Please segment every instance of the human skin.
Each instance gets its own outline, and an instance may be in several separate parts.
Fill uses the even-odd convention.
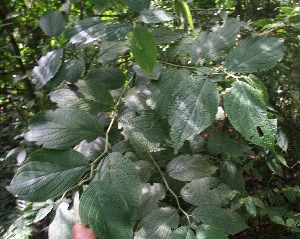
[[[73,226],[72,231],[72,239],[97,239],[96,235],[93,232],[91,228],[85,226],[80,222],[78,222]]]

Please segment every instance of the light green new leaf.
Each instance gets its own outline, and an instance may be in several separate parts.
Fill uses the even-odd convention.
[[[138,226],[137,231],[135,234],[134,239],[166,239],[171,233],[172,232],[172,228],[177,228],[179,221],[179,217],[178,213],[176,209],[171,207],[163,207],[165,208],[160,208],[155,210],[150,214],[141,220],[141,221]]]
[[[193,44],[193,48],[192,59],[195,63],[202,64],[209,61],[215,61],[219,59],[222,55],[222,51],[227,48],[231,46],[235,43],[237,35],[240,30],[240,24],[238,19],[231,18],[225,21],[222,26],[218,26],[213,28],[211,33],[207,34],[206,32],[201,32],[199,36],[195,40]]]
[[[218,228],[214,226],[202,224],[203,225],[198,226],[196,230],[196,235],[197,239],[228,239],[227,235],[221,230]]]
[[[122,0],[128,7],[137,12],[139,12],[145,9],[149,9],[151,0]]]
[[[166,170],[170,177],[182,181],[191,181],[195,179],[199,179],[205,177],[210,176],[219,168],[213,164],[213,162],[204,156],[195,154],[193,155],[181,155],[177,157],[168,163]]]
[[[36,142],[37,145],[43,145],[44,148],[48,148],[63,149],[68,148],[74,146],[84,140],[91,141],[95,139],[102,133],[103,129],[96,119],[90,115],[88,113],[77,108],[64,108],[60,109],[56,109],[55,111],[49,110],[41,112],[34,116],[30,121],[29,131],[24,135],[25,139],[32,142]]]
[[[157,44],[155,39],[152,33],[147,30],[147,28],[143,27],[138,27],[136,28],[135,28],[132,34],[131,43],[131,50],[134,57],[136,61],[140,66],[143,69],[148,73],[152,72],[156,64],[157,58]]]
[[[151,93],[152,94],[147,97],[146,103],[151,109],[155,110],[157,114],[163,117],[167,114],[168,109],[172,101],[172,95],[178,84],[183,80],[188,77],[187,73],[186,71],[168,68],[166,68],[161,71],[158,81],[151,81],[149,85],[147,87]]]
[[[208,204],[219,205],[225,205],[231,199],[235,196],[235,192],[230,189],[226,184],[220,183],[217,178],[209,177],[194,180],[187,184],[181,189],[180,193],[184,201],[194,205],[204,205]]]
[[[256,72],[260,71],[267,70],[273,67],[283,58],[284,52],[283,42],[281,39],[270,37],[249,37],[244,40],[233,49],[228,55],[226,61],[226,68],[230,71],[241,73],[247,73]]]
[[[228,235],[231,235],[236,234],[242,231],[248,227],[240,215],[230,210],[225,209],[219,207],[215,205],[211,205],[207,204],[208,205],[203,205],[193,210],[192,215],[196,222],[201,222],[205,224],[213,226],[218,228],[222,231]]]
[[[169,122],[171,126],[171,130],[170,135],[176,151],[182,146],[185,140],[192,139],[196,135],[200,133],[213,123],[218,109],[219,101],[218,90],[214,83],[208,79],[205,80],[199,77],[191,77],[187,80],[183,81],[178,84],[173,95],[173,101],[169,111]]]
[[[23,199],[31,201],[45,201],[48,199],[55,198],[61,195],[78,182],[85,172],[88,166],[88,160],[81,154],[73,150],[69,150],[59,151],[55,150],[41,149],[30,155],[30,157],[25,160],[17,171],[8,189],[12,193]]]
[[[169,128],[168,124],[158,117],[157,115],[149,113],[145,113],[139,116],[135,117],[130,112],[120,118],[119,124],[119,128],[124,128],[122,133],[125,137],[135,148],[140,150],[154,152],[164,149],[163,145],[164,141],[167,141],[168,137],[168,128]]]
[[[130,49],[130,43],[127,41],[105,41],[101,43],[99,55],[99,62],[101,62],[102,63],[111,61],[119,57],[124,53]]]
[[[182,226],[178,228],[174,231],[172,233],[167,239],[196,239],[196,237],[193,231],[187,226]]]
[[[127,158],[123,157],[121,153],[114,152],[114,153],[109,154],[106,158],[102,160],[99,166],[99,170],[95,176],[94,180],[99,181],[112,189],[117,194],[119,198],[123,197],[129,210],[129,214],[133,217],[139,209],[141,198],[142,191],[141,190],[141,182],[137,172],[133,163]]]
[[[36,88],[40,88],[46,84],[51,78],[53,78],[58,71],[61,65],[61,63],[60,59],[64,50],[60,49],[59,50],[55,50],[47,53],[46,56],[42,56],[39,60],[38,62],[38,66],[33,67],[32,76],[33,77],[32,81],[36,86]]]
[[[160,9],[156,9],[154,10],[144,10],[141,12],[140,13],[139,20],[144,23],[148,23],[148,24],[165,22],[173,20],[178,18],[170,13],[169,13],[164,10]]]
[[[53,37],[57,37],[61,34],[62,34],[64,30],[65,24],[64,18],[61,12],[50,10],[48,10],[41,16],[40,21],[40,26],[44,33],[48,35]]]
[[[111,239],[125,239],[132,238],[133,234],[133,226],[131,221],[132,219],[131,217],[132,213],[123,197],[119,195],[117,191],[108,184],[104,182],[100,181],[93,181],[83,193],[80,199],[79,212],[80,218],[83,224],[88,225],[92,228],[94,233],[100,238]]]
[[[242,134],[246,139],[255,144],[262,147],[270,149],[274,147],[275,137],[277,129],[277,123],[276,119],[268,119],[267,114],[267,107],[265,102],[260,92],[246,83],[242,82],[234,82],[232,87],[229,91],[224,98],[224,107],[230,121],[234,128]]]
[[[121,40],[130,32],[130,27],[126,24],[113,24],[103,21],[98,18],[94,17],[86,19],[79,21],[70,27],[65,30],[64,35],[64,42],[68,42],[72,44],[76,44],[78,48],[79,47],[83,47],[96,41],[116,41]]]

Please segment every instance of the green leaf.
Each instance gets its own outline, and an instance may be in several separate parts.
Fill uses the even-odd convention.
[[[40,209],[37,213],[33,221],[33,223],[34,223],[38,222],[46,217],[52,210],[54,206],[54,203],[52,203],[47,206]]]
[[[178,84],[183,80],[188,77],[186,71],[173,69],[169,68],[164,68],[166,69],[163,69],[158,80],[159,81],[151,81],[147,88],[151,91],[151,95],[148,96],[146,102],[149,107],[153,110],[155,110],[157,114],[163,117],[167,114],[167,112],[172,100],[172,95]]]
[[[124,128],[122,133],[125,137],[135,148],[140,150],[154,152],[159,151],[164,149],[163,145],[163,141],[166,141],[168,137],[168,127],[167,123],[162,120],[154,114],[149,113],[145,113],[139,116],[135,117],[130,113],[120,117],[119,128]]]
[[[63,51],[64,50],[60,49],[59,50],[55,50],[47,53],[46,56],[42,56],[39,60],[38,62],[38,66],[33,67],[32,76],[33,77],[32,81],[36,86],[36,88],[40,88],[46,84],[51,78],[53,78],[58,71],[61,65],[61,63],[60,59],[62,56]]]
[[[70,61],[62,63],[58,71],[52,79],[48,82],[47,86],[51,89],[59,85],[65,80],[69,82],[74,83],[80,78],[84,70],[84,62],[79,60],[70,60]]]
[[[122,0],[127,6],[128,4],[128,7],[137,12],[139,12],[145,9],[148,9],[150,6],[150,2],[152,1],[148,0]]]
[[[253,198],[249,196],[247,197],[243,200],[243,201],[247,210],[247,212],[251,214],[252,216],[256,217],[257,213],[257,209],[252,199]]]
[[[130,49],[130,43],[127,41],[105,41],[101,43],[99,55],[99,62],[103,63],[111,61],[119,57],[124,53]]]
[[[224,107],[230,121],[234,128],[242,134],[246,139],[255,144],[262,147],[272,149],[274,146],[275,137],[277,129],[277,123],[276,119],[268,119],[267,114],[267,107],[265,102],[263,98],[259,92],[255,89],[246,83],[242,82],[234,82],[233,86],[225,96],[224,99]]]
[[[135,167],[139,175],[142,182],[146,182],[150,179],[152,175],[154,170],[155,170],[153,165],[148,161],[144,160],[140,160],[136,162],[135,163]]]
[[[83,224],[88,225],[92,228],[93,232],[100,238],[111,239],[125,239],[132,238],[133,234],[133,226],[131,220],[132,213],[123,197],[119,195],[117,191],[109,185],[101,181],[93,181],[87,188],[83,193],[80,199],[79,212],[80,218]]]
[[[97,180],[109,187],[117,193],[119,198],[123,197],[126,203],[129,210],[129,214],[133,216],[137,213],[140,205],[141,193],[141,182],[134,165],[127,157],[123,157],[121,153],[114,152],[114,153],[109,154],[106,158],[102,160],[99,166],[99,170],[95,176],[94,180]]]
[[[144,85],[142,85],[138,87],[134,87],[129,90],[124,98],[124,102],[126,106],[130,109],[134,111],[139,112],[149,111],[150,109],[150,107],[146,104],[146,100],[150,97],[151,93],[151,91]]]
[[[69,150],[59,151],[55,150],[41,149],[31,154],[30,157],[25,160],[17,171],[8,189],[12,193],[23,199],[31,201],[45,201],[48,199],[55,198],[61,195],[78,182],[85,172],[88,166],[88,160],[81,154],[73,150]]]
[[[202,224],[203,225],[198,226],[196,230],[196,235],[197,239],[228,239],[227,235],[221,230],[218,228],[214,226]]]
[[[99,137],[96,139],[89,143],[85,140],[83,141],[73,149],[84,155],[89,161],[97,159],[104,151],[105,149],[105,139],[101,137]]]
[[[277,159],[272,156],[267,156],[266,159],[266,163],[270,170],[277,175],[283,177],[283,172],[282,165]]]
[[[176,58],[180,62],[190,61],[189,60],[193,50],[193,39],[190,37],[187,37],[183,38],[179,41],[173,44],[167,49],[166,53],[166,57],[170,58],[171,59]]]
[[[140,66],[143,69],[148,73],[152,72],[156,64],[157,58],[157,44],[155,39],[152,33],[147,30],[147,28],[143,27],[138,27],[136,28],[135,28],[132,34],[131,43],[131,50],[134,57],[136,61]]]
[[[109,0],[89,0],[90,2],[100,7],[102,7],[106,6],[109,2]]]
[[[226,61],[226,68],[230,71],[241,73],[247,73],[256,72],[260,71],[267,70],[273,67],[283,58],[284,52],[283,42],[281,39],[270,37],[249,37],[244,40],[235,47],[228,55]]]
[[[214,83],[208,79],[205,80],[199,77],[190,77],[189,79],[179,83],[173,95],[173,101],[169,113],[169,122],[171,126],[171,130],[170,135],[176,151],[182,146],[185,140],[191,139],[196,135],[200,133],[213,123],[218,109],[219,100],[218,97],[218,91]]]
[[[207,177],[203,178],[194,180],[187,184],[181,189],[180,193],[184,201],[185,201],[191,204],[200,206],[201,205],[213,204],[214,205],[224,205],[231,199],[235,196],[235,192],[230,189],[226,184],[220,183],[218,179],[211,177]]]
[[[248,83],[255,88],[260,92],[263,98],[266,103],[267,104],[269,100],[269,97],[267,88],[263,82],[259,78],[252,74],[250,74],[248,79],[247,77],[246,79],[247,83]]]
[[[240,167],[239,169],[234,162],[227,160],[222,164],[221,170],[221,174],[224,181],[232,190],[236,190],[242,193],[246,192],[245,191],[245,183],[243,175],[243,171]]]
[[[179,40],[182,36],[179,32],[171,31],[173,30],[167,27],[158,27],[153,30],[153,34],[156,40],[157,44],[170,44],[175,42]]]
[[[30,121],[29,131],[24,135],[25,139],[29,141],[34,141],[38,145],[42,145],[46,148],[50,148],[63,149],[74,146],[84,140],[91,141],[97,138],[101,134],[103,130],[101,126],[96,119],[89,115],[88,113],[76,108],[65,108],[61,109],[56,109],[55,111],[49,110],[41,112],[34,116]]]
[[[165,11],[166,10],[158,9],[151,10],[147,9],[149,10],[144,10],[141,12],[140,13],[139,20],[144,23],[148,23],[148,24],[165,22],[170,21],[176,19],[176,16],[172,15],[172,14]]]
[[[167,239],[196,239],[196,237],[193,231],[187,226],[182,226],[178,228],[174,231],[172,233]]]
[[[139,220],[145,217],[155,210],[158,209],[158,203],[165,198],[166,193],[162,184],[158,183],[153,183],[155,184],[151,185],[148,182],[147,184],[143,184],[142,189],[142,201],[140,207],[140,209],[137,215],[137,219]]]
[[[65,23],[63,15],[62,16],[61,12],[50,10],[48,10],[41,16],[40,21],[40,26],[44,33],[48,35],[53,37],[57,37],[63,33],[65,27]]]
[[[213,164],[213,162],[204,156],[195,154],[193,155],[181,155],[177,157],[168,163],[166,170],[170,177],[182,181],[191,181],[195,179],[199,179],[205,177],[210,176],[219,168]]]
[[[171,207],[164,207],[155,210],[144,218],[141,221],[138,226],[137,231],[135,234],[134,239],[164,239],[168,237],[171,233],[172,232],[172,228],[177,228],[179,221],[179,217],[178,213],[176,209]]]
[[[131,28],[126,24],[113,24],[103,21],[98,18],[94,17],[86,19],[79,21],[70,27],[65,30],[64,35],[64,42],[68,42],[72,44],[76,44],[77,47],[83,47],[96,41],[116,41],[124,39],[129,32]]]
[[[193,210],[192,215],[196,222],[201,222],[205,224],[213,226],[218,228],[228,235],[230,234],[231,235],[236,234],[242,231],[248,227],[240,215],[227,209],[221,208],[215,205],[202,205],[201,207],[197,207],[197,208]]]
[[[203,65],[205,62],[218,60],[222,55],[222,51],[227,48],[231,46],[235,43],[237,35],[240,30],[240,24],[238,19],[230,18],[223,23],[223,25],[213,28],[211,33],[207,34],[206,32],[201,32],[199,36],[195,40],[193,44],[193,49],[192,60],[196,63]]]
[[[288,146],[288,140],[287,136],[283,131],[279,129],[276,135],[276,140],[278,145],[283,151],[287,152]]]

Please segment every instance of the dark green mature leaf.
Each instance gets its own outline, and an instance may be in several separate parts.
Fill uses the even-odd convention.
[[[240,232],[249,227],[247,225],[244,221],[240,215],[227,209],[221,208],[215,205],[203,205],[193,210],[192,215],[194,219],[198,222],[201,222],[208,225],[214,226],[222,230],[224,233],[232,235]]]
[[[79,143],[84,140],[91,141],[97,138],[101,134],[103,130],[102,126],[98,122],[98,121],[86,112],[76,108],[65,108],[61,109],[56,109],[55,111],[49,110],[41,112],[34,116],[30,121],[29,131],[24,136],[26,140],[36,142],[37,145],[42,145],[46,148],[50,148],[63,149],[71,147]]]
[[[61,195],[71,187],[75,185],[78,182],[85,172],[88,166],[88,160],[81,154],[73,150],[68,150],[60,151],[54,150],[42,149],[33,153],[24,161],[14,177],[8,190],[12,193],[23,199],[31,201],[45,201],[48,199],[57,197]]]
[[[171,130],[170,135],[176,151],[182,146],[185,140],[191,139],[212,124],[215,118],[218,108],[219,100],[217,88],[212,81],[208,79],[204,80],[203,78],[190,77],[189,79],[179,83],[173,95],[173,101],[169,113],[169,122],[171,126]]]
[[[95,17],[86,19],[79,21],[70,27],[65,30],[64,35],[64,40],[72,44],[75,44],[79,47],[83,47],[96,41],[114,41],[121,40],[130,32],[130,27],[126,24],[113,24],[103,21],[98,18]]]
[[[218,205],[225,205],[229,200],[233,198],[235,194],[226,184],[220,183],[217,178],[209,177],[194,180],[187,184],[181,189],[180,193],[185,201],[194,205],[199,205],[197,206],[209,204]]]
[[[203,225],[198,226],[196,230],[196,233],[197,239],[228,239],[227,235],[221,230],[218,228],[214,226],[202,224]]]
[[[135,28],[132,34],[131,43],[131,49],[134,57],[136,61],[140,66],[143,69],[148,73],[152,72],[156,64],[157,56],[157,44],[155,39],[152,33],[147,30],[147,28],[143,27],[138,27],[136,28]]]
[[[80,218],[83,224],[88,225],[92,228],[94,233],[100,238],[111,239],[125,239],[132,238],[133,234],[133,230],[131,220],[132,213],[128,207],[127,203],[122,196],[120,196],[118,192],[108,184],[101,181],[93,181],[83,193],[80,199],[79,212]]]
[[[62,63],[58,71],[55,75],[48,83],[49,88],[51,89],[59,85],[65,80],[69,82],[74,83],[80,78],[84,70],[84,62],[79,60],[70,60],[70,61]]]
[[[176,209],[171,207],[163,207],[165,208],[160,208],[155,210],[150,214],[141,220],[141,221],[138,226],[134,239],[164,239],[168,237],[171,233],[172,232],[172,228],[177,228],[179,221],[179,217],[178,213]]]
[[[162,117],[164,117],[167,113],[169,107],[172,101],[172,95],[174,91],[179,83],[186,78],[188,78],[188,74],[186,71],[169,68],[164,68],[166,69],[163,69],[158,80],[159,81],[151,81],[149,85],[147,87],[151,92],[151,94],[146,101],[147,105],[152,109],[156,111],[156,113]]]
[[[170,177],[174,178],[181,181],[191,181],[195,179],[199,179],[205,177],[210,176],[219,168],[213,164],[212,161],[205,157],[206,156],[199,155],[193,154],[195,155],[181,155],[177,157],[168,163],[166,170]]]
[[[123,197],[126,203],[129,210],[129,214],[133,217],[139,209],[141,198],[141,182],[134,165],[127,157],[123,157],[121,153],[114,152],[114,153],[109,154],[106,158],[102,160],[99,166],[99,170],[96,175],[94,179],[108,186],[116,192],[120,198]]]
[[[141,87],[134,87],[129,90],[124,99],[125,105],[131,109],[132,110],[137,112],[141,112],[150,110],[150,108],[146,103],[146,101],[148,98],[152,93],[148,88],[147,86],[143,85],[139,86]]]
[[[119,128],[124,128],[122,133],[125,137],[134,147],[140,150],[148,151],[153,152],[159,151],[163,149],[162,143],[167,140],[168,136],[168,124],[159,118],[157,115],[149,113],[145,113],[139,116],[135,117],[130,113],[120,117]]]
[[[170,28],[166,27],[158,27],[153,30],[153,34],[156,40],[157,44],[170,44],[175,42],[179,40],[182,36],[179,32],[172,31]]]
[[[44,33],[48,35],[53,37],[57,37],[61,34],[63,33],[65,25],[64,17],[63,16],[60,12],[51,10],[48,10],[41,16],[40,21],[40,26]]]
[[[47,53],[46,56],[42,56],[39,60],[38,62],[38,66],[33,67],[32,77],[33,77],[32,81],[36,86],[36,88],[40,88],[46,84],[51,78],[53,78],[58,71],[61,65],[60,57],[61,58],[63,51],[63,50],[59,49],[60,50],[55,50]]]
[[[174,231],[172,233],[167,239],[196,239],[196,237],[193,231],[187,226],[182,226],[178,228]]]
[[[171,45],[167,50],[166,55],[167,57],[172,59],[175,57],[181,62],[189,61],[192,53],[193,43],[193,39],[190,37],[186,37],[184,38],[183,38],[179,41]]]
[[[142,182],[147,182],[151,177],[154,171],[154,167],[152,163],[151,165],[151,162],[144,160],[140,160],[135,162],[135,167],[139,175]]]
[[[229,92],[225,94],[224,101],[224,107],[230,121],[234,128],[242,134],[246,139],[255,144],[262,147],[270,149],[274,147],[275,137],[277,129],[277,123],[276,119],[268,119],[267,114],[267,107],[265,102],[260,92],[246,83],[242,82],[234,82],[232,87]]]
[[[151,0],[122,0],[127,6],[128,4],[128,7],[137,12],[139,12],[145,9],[148,9],[150,5]]]
[[[94,160],[98,158],[104,151],[106,142],[104,138],[100,137],[99,137],[96,139],[89,143],[85,140],[75,147],[74,149],[82,154],[89,160]]]
[[[245,183],[243,175],[243,171],[240,167],[239,169],[234,162],[227,160],[222,165],[221,170],[221,174],[224,181],[232,190],[236,190],[242,193],[246,192],[245,191]]]
[[[106,6],[109,2],[109,0],[88,0],[92,3],[95,4],[100,7],[102,7]]]
[[[124,53],[130,49],[130,45],[129,41],[105,41],[101,43],[99,57],[99,62],[101,62],[102,63],[111,61],[119,57]]]
[[[172,15],[172,14],[165,11],[165,10],[160,9],[156,9],[154,10],[144,10],[141,12],[140,13],[139,20],[142,22],[151,24],[154,23],[158,23],[170,21],[176,19],[176,16]]]
[[[283,42],[281,39],[270,37],[249,37],[244,40],[229,53],[226,60],[226,68],[231,71],[242,73],[247,73],[256,72],[260,71],[267,70],[273,67],[283,58],[284,52]]]
[[[192,58],[194,62],[202,65],[206,62],[211,60],[214,61],[219,59],[222,55],[222,50],[231,46],[235,43],[236,37],[240,30],[240,24],[238,19],[231,18],[225,21],[222,26],[214,27],[211,33],[207,34],[206,32],[201,32],[199,36],[195,40],[193,46],[193,51]]]

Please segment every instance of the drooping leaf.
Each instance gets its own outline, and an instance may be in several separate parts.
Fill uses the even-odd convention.
[[[144,23],[148,23],[148,24],[165,22],[170,21],[176,19],[176,16],[175,16],[170,13],[169,13],[162,9],[157,9],[151,10],[147,9],[149,10],[144,10],[140,12],[139,20]]]
[[[218,167],[214,165],[212,161],[211,161],[207,158],[204,156],[195,154],[193,155],[181,155],[177,157],[168,163],[166,170],[170,177],[174,178],[181,181],[191,181],[195,179],[199,179],[204,177],[211,176],[218,168]]]
[[[183,80],[188,77],[187,72],[182,70],[178,70],[169,68],[164,68],[166,69],[163,69],[158,80],[159,81],[151,81],[149,85],[147,87],[151,92],[151,94],[146,101],[147,105],[152,109],[156,111],[156,113],[162,117],[164,117],[166,114],[171,103],[172,97],[172,95],[178,84]]]
[[[140,66],[143,69],[148,73],[152,72],[156,64],[157,56],[157,44],[155,39],[152,33],[147,30],[147,28],[143,27],[139,27],[135,28],[132,34],[131,43],[131,50],[136,61]]]
[[[148,161],[144,160],[140,160],[135,162],[135,167],[139,175],[142,182],[146,182],[150,179],[152,175],[154,170],[154,166]]]
[[[203,205],[193,210],[192,215],[194,219],[198,222],[202,222],[202,223],[216,227],[228,235],[231,235],[236,234],[242,231],[248,227],[240,215],[227,209],[221,208],[215,205]]]
[[[137,231],[135,234],[134,239],[164,239],[168,237],[171,233],[172,232],[172,228],[177,228],[179,221],[179,217],[178,213],[176,209],[171,207],[164,207],[155,210],[144,218],[141,221],[138,226]]]
[[[124,98],[124,102],[127,107],[134,111],[139,112],[143,112],[149,110],[150,110],[150,108],[146,103],[146,101],[148,98],[152,93],[148,88],[147,86],[142,85],[138,87],[134,87],[130,89]]]
[[[130,43],[127,41],[105,41],[101,43],[99,55],[99,62],[101,62],[102,63],[111,61],[119,57],[124,53],[130,49]]]
[[[113,24],[103,21],[98,18],[94,17],[86,19],[79,21],[65,30],[64,35],[64,41],[72,44],[76,44],[77,47],[83,47],[96,41],[116,41],[121,40],[130,32],[130,27],[126,24]]]
[[[276,140],[278,145],[283,151],[287,152],[288,146],[288,139],[286,135],[283,131],[279,129],[276,135]]]
[[[71,187],[75,185],[78,182],[85,172],[88,165],[87,159],[79,153],[73,150],[69,150],[59,151],[55,150],[41,149],[30,155],[30,157],[25,160],[17,171],[8,189],[12,193],[23,199],[31,201],[45,201],[48,199],[55,198],[61,195]]]
[[[182,226],[178,228],[174,231],[172,233],[167,239],[196,239],[196,237],[193,231],[187,226]]]
[[[196,230],[196,233],[197,239],[228,239],[227,235],[221,230],[218,228],[214,226],[202,224],[203,225],[198,226]]]
[[[235,193],[225,184],[218,181],[218,179],[211,177],[207,177],[203,178],[194,180],[187,184],[181,189],[180,193],[184,201],[185,201],[194,205],[204,205],[208,204],[219,205],[225,205],[228,201],[234,197]]]
[[[105,148],[105,139],[101,137],[98,137],[98,138],[89,143],[85,140],[75,147],[74,149],[84,155],[87,159],[91,160],[95,160],[97,158],[104,152]]]
[[[217,89],[213,82],[208,79],[203,79],[199,77],[191,77],[187,80],[183,81],[178,84],[173,95],[173,101],[169,113],[169,122],[171,126],[171,130],[170,135],[176,151],[182,146],[185,140],[192,139],[196,135],[200,133],[213,123],[218,107],[219,102]]]
[[[100,238],[111,239],[125,239],[132,238],[133,234],[133,230],[131,220],[132,213],[128,207],[124,197],[120,197],[119,193],[113,188],[109,185],[100,181],[93,181],[87,188],[83,193],[80,199],[79,212],[80,218],[83,224],[88,225],[92,228],[93,232]]]
[[[221,174],[224,181],[232,190],[236,190],[242,193],[246,192],[245,191],[245,183],[243,175],[243,171],[242,169],[237,167],[237,166],[234,162],[227,160],[222,164],[221,170]]]
[[[133,64],[133,66],[132,68],[136,74],[136,84],[137,86],[146,85],[148,81],[146,80],[150,79],[154,80],[158,80],[160,74],[164,67],[162,64],[158,63],[157,63],[154,68],[152,72],[150,73],[148,73],[144,70],[137,64]]]
[[[158,209],[158,205],[159,201],[164,199],[166,194],[162,184],[158,183],[153,183],[155,184],[151,185],[148,183],[147,184],[143,184],[142,189],[142,201],[140,207],[140,209],[137,215],[137,219],[139,220],[145,217],[155,210]]]
[[[70,60],[70,61],[62,63],[58,71],[55,75],[48,83],[49,88],[51,89],[59,85],[65,80],[71,83],[75,83],[81,76],[84,70],[84,62],[80,60]]]
[[[89,142],[97,138],[103,131],[102,127],[95,118],[94,118],[86,112],[76,108],[64,108],[62,109],[56,109],[55,111],[49,110],[41,112],[34,116],[30,121],[29,131],[24,135],[25,139],[29,141],[36,142],[37,145],[43,145],[44,148],[48,148],[63,149],[71,147],[79,143],[84,140],[86,140]]]
[[[230,71],[241,73],[247,73],[256,72],[260,71],[267,70],[273,67],[283,58],[284,52],[283,42],[281,39],[270,37],[250,37],[245,39],[234,48],[228,55],[226,59],[226,68]]]
[[[53,37],[57,37],[61,34],[62,34],[64,30],[65,24],[64,18],[61,12],[50,10],[48,10],[41,16],[40,21],[40,26],[44,33],[48,35]]]
[[[193,44],[193,51],[192,58],[195,63],[202,64],[209,61],[215,61],[219,59],[222,55],[222,51],[227,48],[233,45],[239,32],[240,28],[240,24],[238,19],[231,18],[227,20],[220,26],[213,28],[211,33],[207,34],[206,32],[201,32],[199,36],[195,40]]]
[[[123,157],[121,153],[114,152],[114,153],[109,154],[106,158],[102,160],[99,166],[99,170],[95,176],[94,180],[100,181],[101,183],[105,184],[115,191],[119,196],[117,197],[123,197],[125,201],[130,212],[128,213],[133,217],[139,209],[140,202],[141,198],[141,182],[134,165],[127,157]]]
[[[246,83],[242,82],[234,82],[232,87],[229,92],[225,94],[224,101],[224,107],[230,121],[234,128],[242,134],[246,139],[255,144],[262,147],[267,148],[273,148],[274,146],[276,132],[277,130],[276,119],[268,119],[267,114],[267,107],[265,102],[263,98],[259,92],[255,89]]]
[[[150,5],[151,0],[122,0],[127,6],[128,4],[128,7],[137,12],[139,12],[145,9],[148,9]]]
[[[34,223],[38,222],[46,217],[52,210],[54,206],[54,203],[50,203],[52,204],[48,204],[48,206],[41,208],[37,213],[33,221],[33,223]],[[49,201],[51,201],[50,199]]]
[[[155,152],[164,149],[163,144],[168,138],[168,124],[158,117],[157,115],[149,113],[145,113],[139,116],[135,117],[130,113],[125,115],[120,118],[119,127],[124,129],[122,133],[125,137],[137,149],[146,151],[147,150],[151,152]]]
[[[46,55],[41,57],[38,62],[38,66],[33,67],[32,77],[33,77],[32,81],[36,86],[36,88],[40,88],[46,84],[51,78],[53,78],[58,71],[61,65],[61,63],[60,59],[62,55],[63,52],[60,48],[59,50],[55,50],[47,53]]]
[[[176,42],[169,47],[166,52],[166,57],[170,58],[172,59],[176,57],[177,60],[181,62],[186,62],[190,61],[190,56],[192,55],[193,39],[190,37],[187,37],[183,38],[177,42]]]
[[[156,40],[157,44],[170,44],[175,42],[179,40],[182,36],[179,32],[172,31],[170,28],[164,27],[158,27],[153,30],[153,34]]]

